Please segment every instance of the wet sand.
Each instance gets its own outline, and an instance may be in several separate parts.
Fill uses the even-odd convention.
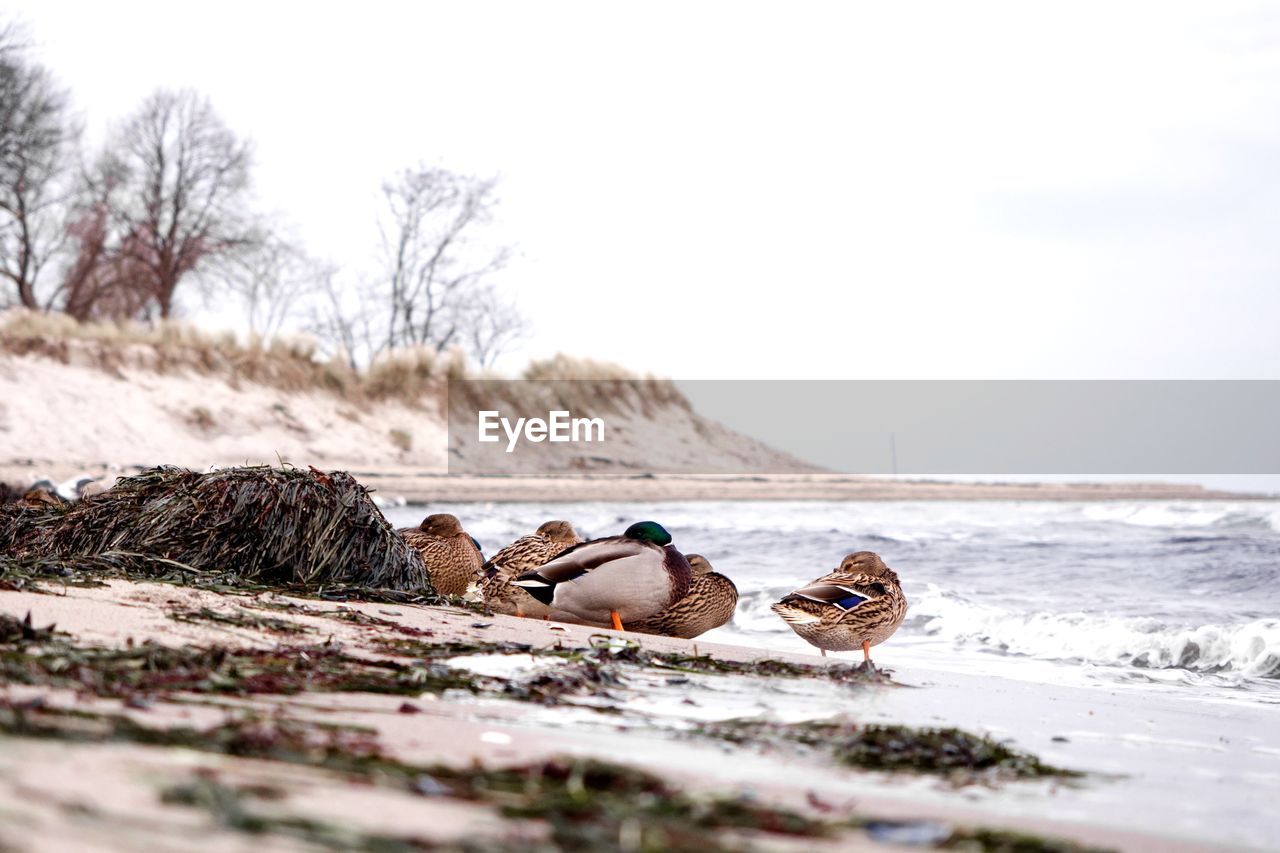
[[[1191,850],[1265,846],[1280,828],[1267,817],[1275,794],[1280,740],[1267,716],[1198,702],[1153,703],[1134,694],[895,667],[892,642],[877,650],[877,662],[894,670],[892,686],[847,685],[822,679],[705,674],[672,677],[671,673],[637,668],[603,697],[549,706],[453,690],[412,699],[417,713],[402,713],[403,696],[308,692],[292,696],[168,694],[140,707],[62,690],[15,685],[0,686],[3,699],[124,714],[148,727],[210,726],[248,711],[368,728],[396,759],[418,763],[514,765],[559,755],[591,755],[640,767],[693,791],[733,791],[832,820],[871,817],[1011,828],[1126,850]],[[224,783],[272,785],[285,795],[266,807],[282,814],[323,818],[360,831],[391,831],[441,842],[487,839],[507,844],[544,838],[546,827],[536,821],[511,821],[476,803],[345,783],[333,774],[275,762],[128,743],[88,744],[0,736],[0,840],[22,849],[61,849],[83,845],[104,849],[243,849],[250,837],[211,824],[205,813],[162,802],[156,790],[207,770]],[[378,642],[402,629],[432,632],[425,643],[517,643],[578,649],[617,632],[474,613],[456,608],[378,603],[339,603],[262,594],[243,596],[164,584],[112,581],[104,588],[67,588],[64,596],[0,590],[0,612],[56,625],[81,643],[117,647],[149,641],[172,646],[276,647],[280,643],[335,642],[353,656],[386,657]],[[698,724],[736,717],[759,717],[786,722],[839,715],[864,723],[895,722],[921,726],[955,725],[1011,742],[1051,763],[1088,773],[1080,780],[1015,780],[958,787],[941,778],[862,771],[836,765],[818,751],[780,743],[730,744],[697,735]],[[778,660],[840,666],[833,658],[629,634],[646,649],[706,654],[725,661]],[[175,621],[172,614],[203,609],[283,618],[308,634],[302,637],[247,626]],[[544,657],[480,654],[454,658],[449,665],[482,674],[512,674],[549,665]],[[771,849],[880,849],[866,831],[852,830],[829,842],[769,835],[748,840]],[[255,849],[311,849],[273,835],[253,839]],[[386,624],[363,624],[337,616],[354,610]],[[1231,783],[1251,778],[1259,782],[1252,788]]]

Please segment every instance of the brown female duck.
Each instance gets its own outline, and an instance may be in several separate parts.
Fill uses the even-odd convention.
[[[897,575],[873,552],[863,551],[847,555],[838,569],[789,594],[771,608],[801,637],[822,651],[845,651],[862,647],[865,662],[870,660],[869,649],[890,637],[902,623],[907,610],[907,603]]]
[[[674,604],[654,617],[631,624],[628,629],[638,632],[692,639],[729,622],[733,617],[739,597],[737,588],[729,578],[715,571],[707,559],[698,553],[686,556],[693,573],[693,581],[688,593]]]
[[[513,582],[517,576],[541,567],[569,548],[583,541],[568,521],[554,520],[542,524],[534,534],[521,537],[499,551],[482,567],[479,588],[486,606],[494,612],[509,615],[540,618],[549,618],[550,608],[530,595],[527,591]]]
[[[418,527],[402,529],[398,531],[409,545],[419,551],[435,590],[442,595],[463,595],[479,573],[484,560],[478,545],[465,531],[457,518],[450,514],[433,514],[426,517]]]

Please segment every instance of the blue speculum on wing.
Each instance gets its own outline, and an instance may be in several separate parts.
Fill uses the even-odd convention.
[[[844,610],[851,610],[867,600],[867,598],[856,593],[849,592],[847,595],[832,602],[838,607]]]

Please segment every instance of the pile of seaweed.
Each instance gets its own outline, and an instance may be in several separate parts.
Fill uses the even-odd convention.
[[[84,566],[97,564],[127,576],[155,576],[175,568],[233,585],[346,586],[435,594],[419,553],[405,542],[386,521],[365,488],[346,472],[239,466],[204,474],[166,465],[120,480],[109,490],[70,506],[32,506],[20,504],[0,505],[0,562],[12,570],[19,565],[38,565],[46,575],[61,562],[69,575]]]

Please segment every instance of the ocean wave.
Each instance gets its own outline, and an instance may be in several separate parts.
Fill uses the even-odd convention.
[[[1261,527],[1280,532],[1280,510],[1275,509],[1274,504],[1202,503],[1177,502],[1159,503],[1144,502],[1138,503],[1102,503],[1086,506],[1083,510],[1084,517],[1092,521],[1120,524],[1137,527],[1204,530],[1211,529]]]
[[[1102,665],[1117,665],[1148,669],[1179,669],[1201,673],[1237,673],[1248,677],[1280,678],[1280,620],[1262,619],[1238,624],[1170,625],[1153,618],[1113,618],[1083,613],[1019,613],[966,600],[932,586],[913,604],[907,628],[958,643],[977,643],[990,650],[1045,659]]]

